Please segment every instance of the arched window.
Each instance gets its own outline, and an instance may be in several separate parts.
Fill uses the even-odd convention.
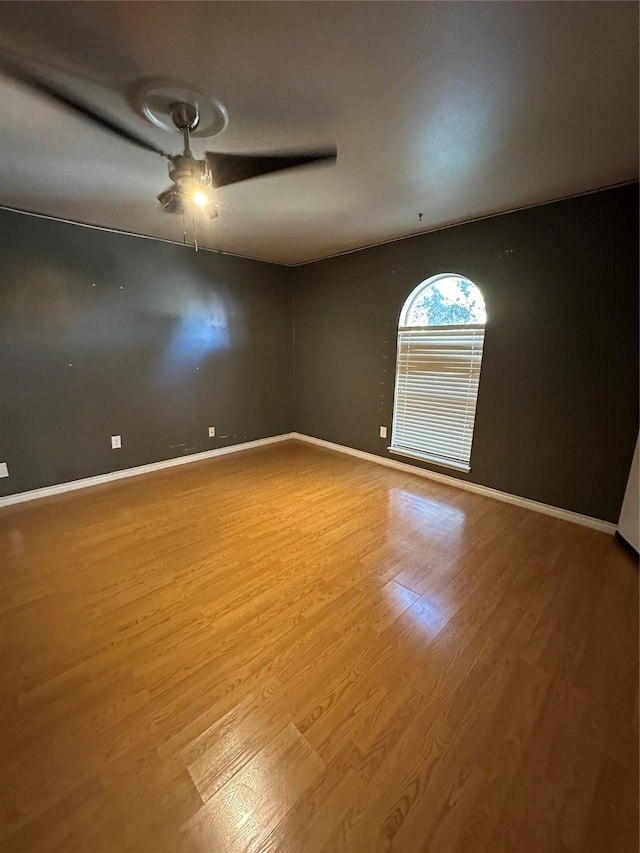
[[[471,281],[459,275],[449,273],[435,276],[423,282],[409,295],[400,313],[391,452],[433,462],[439,465],[469,471],[487,311],[481,293]]]

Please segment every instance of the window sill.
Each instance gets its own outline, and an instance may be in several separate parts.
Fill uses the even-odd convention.
[[[471,471],[470,466],[463,463],[458,463],[435,456],[407,450],[391,446],[387,448],[390,453],[401,456],[431,463],[441,467],[450,468],[459,471],[467,473]]]

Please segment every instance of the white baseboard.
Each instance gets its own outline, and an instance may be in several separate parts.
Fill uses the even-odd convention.
[[[615,524],[599,519],[556,507],[419,467],[299,433],[293,432],[161,461],[33,490],[0,497],[0,508],[24,502],[57,495],[72,491],[158,471],[185,464],[201,461],[292,439],[316,445],[410,474],[423,477],[478,494],[525,508],[613,535],[617,528]]]
[[[83,479],[63,483],[28,491],[0,497],[0,508],[15,504],[61,494],[67,492],[99,485],[122,479],[146,474],[177,466],[205,460],[288,440],[294,437],[293,432],[265,438],[227,446],[194,454],[172,458],[131,468],[119,470]]]
[[[292,433],[291,437],[296,440],[312,444],[411,474],[434,480],[445,484],[561,519],[613,535],[616,533],[617,525],[606,521],[487,487],[471,482],[398,461],[299,433]]]

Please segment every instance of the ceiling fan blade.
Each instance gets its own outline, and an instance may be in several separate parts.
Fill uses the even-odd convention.
[[[94,123],[137,146],[166,158],[167,154],[152,143],[87,104],[75,95],[42,79],[32,71],[26,69],[7,57],[0,55],[0,72],[13,79],[28,86],[34,90],[39,92],[66,106]]]
[[[295,155],[245,155],[205,152],[205,158],[211,171],[213,187],[218,188],[235,183],[285,170],[292,169],[314,164],[335,164],[337,157],[336,147],[319,151],[302,153]]]

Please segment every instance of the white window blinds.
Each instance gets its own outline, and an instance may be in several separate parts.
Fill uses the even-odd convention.
[[[470,467],[471,449],[484,341],[484,325],[450,325],[446,326],[415,326],[399,328],[393,430],[391,451],[468,471]]]

